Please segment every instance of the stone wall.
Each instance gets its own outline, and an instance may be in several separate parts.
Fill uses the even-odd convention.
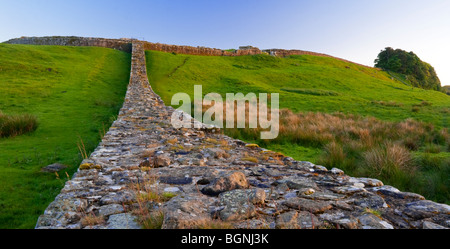
[[[272,56],[285,57],[292,55],[309,55],[333,58],[365,67],[372,68],[368,66],[356,63],[326,54],[300,50],[269,49],[261,50],[258,48],[250,46],[242,47],[243,49],[239,49],[232,51],[228,51],[215,48],[186,46],[178,45],[172,45],[142,41],[145,50],[152,50],[173,53],[209,56],[232,56],[255,55],[265,53],[272,55]],[[48,37],[23,37],[9,40],[4,43],[13,44],[49,45],[76,46],[94,46],[111,48],[129,52],[131,52],[131,45],[132,39],[114,39],[96,38],[55,36]]]
[[[137,214],[131,210],[142,209],[163,213],[163,228],[173,229],[207,227],[213,227],[221,224],[236,228],[292,228],[311,229],[324,228],[375,229],[450,228],[450,206],[429,201],[418,194],[403,192],[376,179],[350,177],[336,167],[330,170],[320,165],[302,161],[296,161],[289,157],[228,137],[205,125],[198,129],[174,129],[170,122],[174,109],[164,105],[159,96],[154,93],[147,79],[145,60],[145,43],[134,41],[132,47],[132,63],[130,81],[124,103],[118,117],[94,152],[82,162],[77,173],[65,185],[61,192],[38,219],[36,228],[43,229],[107,229],[124,228],[135,229],[140,228]],[[155,194],[175,197],[164,201],[148,198],[150,189]],[[143,197],[148,202],[142,203]]]
[[[131,39],[110,39],[100,38],[80,37],[70,36],[72,37],[64,36],[50,36],[48,37],[23,37],[9,40],[9,41],[4,42],[10,44],[17,44],[40,45],[49,45],[72,46],[93,46],[110,48],[124,51],[131,52]]]
[[[144,46],[145,50],[151,50],[174,53],[210,56],[236,56],[249,55],[260,54],[263,52],[257,48],[241,50],[236,50],[232,52],[214,48],[200,47],[185,46],[175,45],[171,45],[158,43],[144,42]]]

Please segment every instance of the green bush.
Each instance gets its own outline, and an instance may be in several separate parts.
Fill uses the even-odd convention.
[[[408,79],[414,86],[419,87],[426,89],[430,89],[440,91],[441,87],[441,83],[436,73],[434,68],[429,64],[420,60],[418,56],[412,52],[407,52],[403,50],[399,49],[394,49],[388,46],[385,50],[381,51],[375,61],[375,66],[384,70],[391,71],[402,74],[408,76]]]

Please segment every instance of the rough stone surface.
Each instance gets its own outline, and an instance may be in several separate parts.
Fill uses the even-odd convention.
[[[318,213],[322,213],[332,208],[332,205],[328,202],[316,200],[312,200],[300,198],[295,197],[297,198],[291,198],[286,201],[284,204],[290,208],[311,212],[315,214]]]
[[[117,214],[109,216],[109,217],[106,228],[109,229],[141,229],[141,227],[136,221],[137,217],[134,216],[130,214],[124,213],[120,213],[122,214]]]
[[[256,189],[246,190],[238,189],[222,193],[219,197],[219,205],[223,208],[219,214],[220,219],[227,221],[231,221],[242,220],[250,218],[256,215],[256,209],[255,205],[260,204],[264,204],[266,195],[265,191],[260,189]]]
[[[193,121],[197,128],[174,128],[170,122],[172,114],[184,114],[164,105],[163,101],[153,91],[148,81],[145,65],[145,53],[141,42],[133,41],[130,81],[124,103],[118,117],[91,156],[83,161],[77,173],[65,185],[61,192],[38,219],[36,228],[45,229],[95,228],[100,229],[129,228],[140,228],[131,209],[138,205],[141,193],[135,189],[148,181],[152,189],[159,193],[169,193],[176,196],[164,203],[148,203],[148,207],[164,213],[163,228],[193,228],[213,222],[226,222],[235,228],[335,228],[358,229],[370,228],[383,229],[417,229],[450,227],[450,206],[429,201],[417,194],[402,192],[375,179],[350,177],[338,169],[327,170],[324,166],[293,159],[223,135],[217,128]],[[86,226],[82,221],[87,214],[104,217],[104,223]]]

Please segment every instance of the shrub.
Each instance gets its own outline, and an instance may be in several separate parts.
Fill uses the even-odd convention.
[[[342,145],[339,144],[333,141],[325,146],[324,148],[325,152],[323,157],[319,160],[319,164],[325,165],[328,167],[332,167],[343,168],[346,159],[346,155],[344,152]]]
[[[407,173],[412,173],[414,169],[413,161],[410,152],[406,148],[400,145],[396,144],[386,143],[385,145],[374,148],[368,151],[363,153],[364,163],[367,169],[373,174],[383,177],[383,179],[388,179],[392,180],[402,174]]]

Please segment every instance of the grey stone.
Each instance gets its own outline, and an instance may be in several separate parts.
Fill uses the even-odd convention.
[[[296,211],[291,211],[278,215],[276,219],[276,228],[279,229],[312,229],[320,227],[322,224],[316,216],[309,212],[303,211],[298,212]]]
[[[171,160],[168,154],[158,154],[160,155],[156,155],[153,159],[153,166],[156,167],[166,167],[170,165],[171,164]]]
[[[168,188],[164,188],[164,192],[173,193],[177,193],[182,191],[177,187],[166,187]]]
[[[337,193],[341,194],[350,195],[355,193],[367,191],[365,189],[361,187],[349,186],[344,186],[342,187],[337,187],[333,189],[332,190]]]
[[[313,169],[317,171],[322,171],[327,172],[328,170],[325,166],[319,165],[315,165],[314,164]]]
[[[369,213],[365,214],[362,214],[364,215],[358,217],[358,220],[362,227],[362,229],[393,229],[393,226],[387,222],[381,219],[373,214]]]
[[[403,212],[414,219],[422,219],[431,217],[438,214],[450,215],[450,206],[445,204],[441,204],[426,200],[422,200],[413,202],[406,204],[406,208]]]
[[[141,227],[136,221],[137,217],[127,213],[120,213],[122,214],[117,214],[109,216],[109,218],[107,222],[107,229],[141,229]]]
[[[277,185],[285,183],[288,187],[292,189],[296,189],[311,188],[316,189],[318,188],[316,183],[311,179],[306,177],[298,176],[294,177],[290,177],[282,180],[278,180],[275,182],[275,185]]]
[[[385,185],[383,183],[383,182],[377,179],[367,178],[363,178],[359,177],[361,178],[357,178],[358,181],[362,183],[367,187],[377,187]]]
[[[331,174],[332,173],[336,175],[343,175],[344,173],[344,171],[340,169],[336,168],[332,168],[331,170]]]
[[[424,220],[422,228],[425,229],[449,229],[445,227],[434,223],[433,222],[425,221]]]
[[[229,158],[230,156],[225,150],[218,148],[210,148],[206,149],[206,152],[212,156],[212,157],[216,159]]]
[[[69,166],[58,163],[54,163],[56,164],[52,164],[45,167],[41,169],[41,172],[45,172],[50,173],[59,172],[59,171],[68,167]]]
[[[300,195],[298,196],[300,197],[308,199],[316,200],[331,201],[336,201],[345,198],[346,196],[344,195],[333,193],[315,192],[313,194],[307,195],[303,193]]]
[[[101,196],[100,203],[101,205],[116,204],[124,204],[128,203],[133,202],[136,200],[136,197],[134,193],[130,191],[121,191],[119,192],[112,192],[107,194],[102,197]]]
[[[219,195],[219,205],[224,206],[224,209],[219,212],[220,218],[225,221],[232,221],[241,220],[253,217],[256,213],[256,209],[254,204],[264,204],[265,199],[266,195],[265,191],[260,189],[253,189],[245,190],[238,189],[226,192]]]
[[[401,191],[394,187],[388,185],[384,185],[382,186],[377,187],[373,187],[365,188],[368,190],[373,192],[377,192],[380,191],[380,193],[386,192],[390,191],[389,192],[397,193],[401,192]]]
[[[332,208],[332,206],[329,202],[321,201],[315,201],[307,199],[301,198],[290,198],[283,204],[287,206],[288,207],[293,208],[299,210],[312,212],[313,214],[322,213]]]
[[[173,198],[164,204],[162,208],[164,215],[164,219],[162,227],[164,229],[192,229],[210,222],[212,221],[209,211],[210,204],[210,200],[206,196],[199,194],[191,194],[189,195],[179,195]]]
[[[238,222],[233,222],[233,225],[234,229],[274,229],[274,222],[267,221],[269,220],[255,218],[255,219],[246,220]],[[273,226],[272,224],[273,222]]]
[[[220,194],[221,193],[235,189],[245,189],[249,187],[249,183],[245,175],[241,172],[233,172],[225,175],[216,179],[210,184],[205,187],[201,190],[202,193],[207,195],[216,196]]]
[[[335,212],[325,213],[319,215],[319,217],[323,220],[331,221],[336,220],[338,220],[345,217],[346,216],[343,212],[339,211]]]
[[[380,187],[384,185],[383,182],[377,179],[369,178],[360,177],[356,178],[354,177],[350,177],[349,180],[349,182],[354,183],[361,183],[365,185],[362,187]]]
[[[276,221],[276,228],[279,229],[297,229],[299,228],[297,222],[298,212],[296,211],[288,211],[290,212],[283,213],[277,216]]]
[[[359,196],[361,197],[355,199],[354,204],[361,207],[366,208],[374,209],[387,208],[388,206],[387,204],[382,197],[379,196],[374,194],[365,193],[365,195]]]
[[[172,184],[177,184],[182,185],[191,184],[192,182],[192,178],[190,177],[185,177],[167,176],[162,176],[164,177],[159,177],[158,179],[161,183]]]
[[[339,228],[352,229],[356,229],[358,228],[357,223],[358,225],[358,221],[354,219],[348,218],[345,218],[341,219],[333,220],[330,222]]]
[[[323,223],[319,221],[316,216],[309,212],[301,211],[299,213],[298,222],[299,226],[300,224],[300,229],[315,229],[321,226],[322,224]]]
[[[421,195],[415,193],[403,192],[391,191],[394,189],[378,189],[376,192],[381,195],[382,195],[398,199],[411,200],[425,200],[425,198]]]
[[[124,210],[123,206],[118,204],[111,204],[109,205],[101,206],[98,210],[100,216],[108,216],[114,214],[122,213]]]

